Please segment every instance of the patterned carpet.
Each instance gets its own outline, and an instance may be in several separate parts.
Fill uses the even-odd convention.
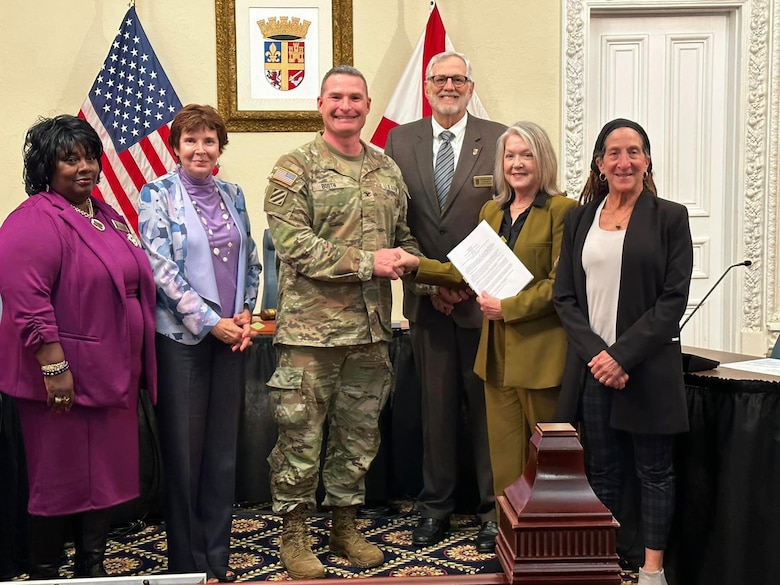
[[[328,537],[331,519],[329,514],[315,514],[309,520],[314,552],[325,565],[328,577],[360,577],[391,576],[395,577],[473,574],[501,570],[493,554],[479,554],[472,543],[479,526],[474,517],[453,517],[453,528],[448,537],[436,545],[422,549],[412,546],[412,531],[419,518],[409,502],[396,507],[397,512],[377,518],[359,518],[359,526],[367,538],[381,547],[385,554],[386,563],[378,568],[362,570],[349,566],[344,558],[332,555],[328,552]],[[287,581],[286,571],[279,565],[278,552],[281,518],[272,514],[266,507],[236,508],[233,524],[230,565],[237,571],[239,581]],[[104,565],[111,576],[131,576],[161,573],[167,570],[165,524],[138,525],[135,530],[122,535],[112,533]],[[61,569],[62,576],[72,576],[72,548],[67,551],[68,561]],[[623,573],[623,583],[636,583],[636,574]]]

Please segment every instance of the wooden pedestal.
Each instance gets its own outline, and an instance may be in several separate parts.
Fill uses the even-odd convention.
[[[577,583],[620,585],[621,581],[616,546],[617,522],[592,491],[585,474],[583,452],[574,428],[567,423],[539,423],[531,440],[531,454],[523,475],[499,496],[499,530],[496,551],[509,583],[557,585]]]

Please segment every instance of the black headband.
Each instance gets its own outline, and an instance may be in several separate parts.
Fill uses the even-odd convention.
[[[599,155],[603,156],[606,139],[613,131],[619,128],[626,127],[630,128],[636,131],[641,137],[648,156],[650,155],[650,142],[646,132],[642,126],[635,122],[624,118],[617,118],[605,124],[598,135],[594,148],[590,169],[598,176],[601,172],[596,164],[596,160]],[[648,173],[652,171],[652,160],[647,169]]]

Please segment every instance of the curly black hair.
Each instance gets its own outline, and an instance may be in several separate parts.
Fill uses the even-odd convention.
[[[101,157],[103,153],[103,146],[98,135],[92,126],[83,119],[70,115],[60,115],[53,118],[40,118],[27,132],[23,149],[25,191],[29,195],[48,190],[57,163],[62,153],[72,153],[77,146],[82,147],[87,155],[97,158],[100,172],[102,169]]]

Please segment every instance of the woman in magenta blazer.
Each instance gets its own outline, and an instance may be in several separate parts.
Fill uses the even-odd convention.
[[[105,577],[103,562],[112,506],[136,498],[140,494],[137,404],[142,383],[156,400],[156,365],[154,349],[154,317],[155,287],[148,261],[128,223],[106,204],[90,196],[100,177],[102,146],[98,135],[85,120],[66,115],[40,120],[27,133],[24,149],[24,180],[29,197],[8,216],[0,230],[0,295],[3,299],[3,313],[0,322],[0,343],[5,357],[0,373],[0,391],[17,398],[28,465],[32,579],[57,579],[66,525],[72,520],[76,549],[75,576]]]

